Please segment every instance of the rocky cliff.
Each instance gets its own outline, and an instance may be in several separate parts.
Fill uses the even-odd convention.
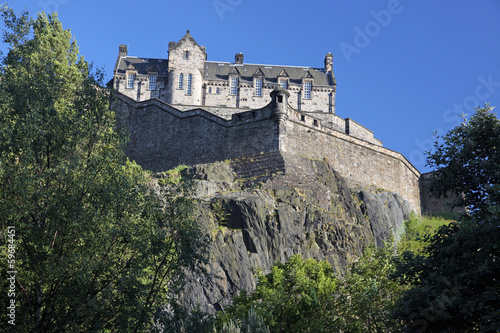
[[[190,276],[182,298],[185,304],[191,307],[199,304],[202,308],[212,312],[222,309],[230,303],[232,296],[240,290],[252,291],[256,286],[255,269],[261,269],[265,274],[276,261],[283,261],[296,253],[330,262],[338,273],[342,274],[347,265],[357,260],[366,244],[375,242],[378,246],[393,233],[397,238],[404,228],[404,220],[408,218],[411,212],[410,204],[399,195],[379,189],[351,189],[326,160],[317,161],[283,153],[275,153],[270,155],[256,156],[229,162],[200,165],[185,170],[185,176],[194,180],[196,193],[200,203],[198,220],[204,231],[211,238],[210,253],[210,263],[207,267],[210,278]]]

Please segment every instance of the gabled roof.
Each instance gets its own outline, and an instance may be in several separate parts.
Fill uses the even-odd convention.
[[[116,70],[116,74],[125,74],[126,71],[131,69],[137,71],[137,73],[142,75],[146,75],[150,72],[156,71],[160,76],[167,75],[168,63],[168,59],[147,59],[125,56],[127,57],[121,57],[118,61],[117,69]]]
[[[191,35],[189,30],[187,30],[185,35],[177,42],[170,42],[169,45],[169,49],[173,49],[177,47],[184,42],[188,41],[201,48],[201,47],[195,40]]]
[[[289,76],[285,69],[283,69],[278,75],[278,77],[289,77]]]
[[[230,74],[235,74],[239,75],[241,74],[236,67],[233,67],[229,73]]]
[[[147,72],[158,72],[158,70],[155,64],[153,63],[147,70]]]
[[[312,80],[313,77],[309,71],[308,71],[304,74],[303,78],[311,78]]]
[[[277,84],[281,73],[287,73],[289,84],[302,85],[302,80],[305,76],[314,80],[314,85],[319,86],[329,86],[333,87],[332,81],[329,74],[322,69],[317,69],[309,67],[264,65],[262,64],[236,64],[227,62],[205,61],[203,76],[203,80],[228,80],[230,74],[236,68],[240,74],[240,82],[251,84],[257,74],[264,76],[264,83],[273,83]]]
[[[257,76],[264,76],[264,72],[260,69],[262,68],[258,68],[255,72],[254,75]]]

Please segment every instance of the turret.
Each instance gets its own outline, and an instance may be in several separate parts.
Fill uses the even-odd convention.
[[[279,124],[283,122],[288,119],[288,100],[290,93],[286,90],[280,86],[276,87],[270,94],[273,106],[272,118],[275,122]]]

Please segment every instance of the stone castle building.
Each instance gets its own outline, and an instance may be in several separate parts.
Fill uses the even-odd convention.
[[[129,56],[126,45],[120,45],[114,71],[113,87],[116,91],[113,106],[118,118],[129,131],[130,139],[126,149],[128,156],[147,169],[160,172],[184,163],[188,165],[252,157],[268,166],[281,165],[287,161],[287,156],[295,155],[315,159],[328,159],[331,165],[353,186],[373,187],[398,193],[410,202],[417,213],[421,212],[420,185],[420,172],[401,154],[386,148],[375,138],[372,132],[351,119],[338,117],[335,112],[336,81],[333,71],[333,54],[326,53],[323,68],[271,65],[245,63],[243,53],[236,53],[234,62],[208,61],[205,47],[199,45],[188,32],[177,42],[169,42],[168,59],[148,59]]]

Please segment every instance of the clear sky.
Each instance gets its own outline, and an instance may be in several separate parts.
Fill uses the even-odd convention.
[[[472,114],[473,108],[488,102],[500,107],[500,1],[496,0],[327,0],[300,1],[296,0],[145,0],[141,1],[113,0],[9,0],[7,4],[17,12],[25,8],[33,15],[42,11],[57,11],[64,27],[72,31],[85,58],[106,71],[107,77],[111,79],[119,44],[128,44],[129,55],[147,58],[167,58],[168,41],[178,41],[188,29],[200,45],[206,46],[209,61],[234,61],[235,52],[244,52],[245,62],[252,63],[322,67],[325,54],[332,51],[334,57],[334,71],[337,83],[336,111],[339,116],[353,119],[374,132],[376,138],[383,141],[385,147],[401,152],[422,172],[428,171],[423,152],[431,147],[434,130],[444,133],[460,122],[462,113]]]

